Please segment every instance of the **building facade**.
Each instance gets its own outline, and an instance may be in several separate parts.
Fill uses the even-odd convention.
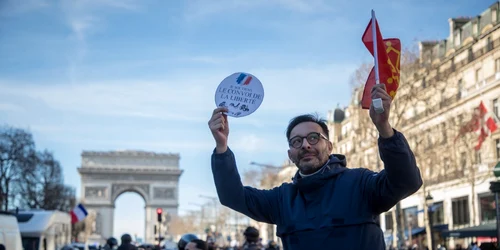
[[[492,169],[500,160],[500,128],[488,135],[478,150],[474,149],[478,142],[478,135],[474,132],[460,134],[460,128],[472,119],[475,110],[482,102],[499,126],[500,108],[500,29],[499,2],[496,2],[475,18],[454,18],[449,20],[450,36],[442,41],[420,42],[417,55],[418,61],[411,67],[402,64],[400,86],[391,110],[391,124],[406,136],[414,152],[425,184],[418,192],[402,201],[401,205],[405,229],[425,228],[426,197],[432,197],[432,220],[434,226],[441,225],[445,228],[452,229],[468,227],[495,222],[495,210],[493,194],[489,190],[489,182],[494,179]],[[362,110],[359,104],[363,86],[353,91],[352,102],[345,108],[339,108],[329,112],[330,139],[334,142],[334,152],[347,155],[349,167],[363,167],[378,171],[384,168],[379,158],[376,140],[378,135],[369,117],[367,110]],[[380,223],[388,238],[394,235],[394,215],[389,211],[381,216]],[[466,246],[470,239],[450,239],[445,242],[436,236],[438,242],[453,248],[457,243]],[[426,239],[414,238],[418,243],[427,245]]]

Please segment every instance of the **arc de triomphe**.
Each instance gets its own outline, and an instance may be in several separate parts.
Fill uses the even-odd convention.
[[[109,151],[105,152],[83,151],[81,155],[81,167],[77,169],[81,177],[81,192],[82,202],[87,209],[96,212],[96,220],[92,235],[99,237],[101,242],[112,236],[119,238],[121,235],[113,235],[114,211],[114,204],[117,197],[126,192],[135,192],[144,198],[145,204],[145,243],[155,243],[154,227],[157,223],[156,208],[163,208],[164,214],[177,215],[178,203],[178,181],[183,171],[179,167],[180,156],[176,154],[158,153],[139,151]],[[165,235],[165,223],[162,227],[162,235]]]

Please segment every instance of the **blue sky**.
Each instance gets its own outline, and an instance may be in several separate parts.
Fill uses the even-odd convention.
[[[215,190],[210,168],[210,157],[214,143],[206,124],[215,105],[214,93],[221,80],[232,73],[242,71],[252,73],[260,79],[264,86],[265,98],[259,109],[250,116],[230,120],[231,130],[229,144],[235,153],[241,170],[252,169],[250,161],[279,165],[287,158],[287,146],[284,133],[289,118],[302,113],[317,112],[323,115],[338,104],[346,105],[350,99],[349,77],[359,64],[372,60],[360,40],[370,16],[370,10],[374,7],[384,37],[400,37],[404,46],[416,46],[415,40],[436,40],[448,37],[448,17],[477,15],[495,1],[488,0],[435,1],[427,0],[381,1],[299,0],[188,0],[184,1],[136,0],[72,0],[56,1],[34,0],[2,0],[0,4],[0,123],[29,129],[33,133],[38,149],[51,149],[64,167],[65,182],[75,187],[80,195],[80,180],[77,171],[82,150],[140,150],[181,153],[180,167],[185,171],[180,180],[180,212],[195,209],[189,202],[203,203],[198,194],[214,196]],[[126,194],[117,200],[115,231],[118,237],[122,232],[143,235],[144,203],[139,196]]]

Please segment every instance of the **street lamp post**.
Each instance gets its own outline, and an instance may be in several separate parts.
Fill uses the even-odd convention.
[[[426,204],[428,211],[427,210],[428,214],[429,226],[430,231],[429,233],[431,238],[430,247],[431,245],[430,250],[434,250],[435,248],[435,243],[433,229],[433,207],[432,209],[433,202],[433,198],[429,191],[428,194],[425,199],[426,200]]]
[[[202,235],[204,231],[205,225],[205,207],[206,205],[199,204],[197,203],[189,202],[189,205],[191,205],[199,207],[201,209],[200,222],[200,226],[201,230],[200,235]]]
[[[411,247],[413,245],[412,242],[413,241],[412,236],[412,226],[413,216],[412,214],[408,214],[408,219],[407,217],[408,223],[408,238],[410,246]]]
[[[216,197],[201,195],[199,195],[199,197],[209,199],[213,201],[214,209],[214,215],[215,213],[214,222],[214,226],[216,227],[216,231],[219,230],[217,223],[218,222],[218,218],[217,203],[218,198]]]
[[[496,222],[497,240],[498,244],[497,249],[500,249],[500,208],[499,203],[500,205],[500,199],[499,195],[500,191],[500,181],[498,180],[500,177],[500,162],[498,162],[494,168],[493,170],[494,176],[498,179],[495,181],[490,182],[490,191],[495,194],[495,198],[496,216]]]

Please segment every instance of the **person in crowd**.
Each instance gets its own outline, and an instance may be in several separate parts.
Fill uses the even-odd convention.
[[[105,250],[110,250],[114,249],[114,247],[118,245],[118,242],[116,238],[112,237],[108,238],[104,247],[102,248]]]
[[[117,250],[138,250],[136,246],[132,244],[132,238],[130,234],[123,234],[121,237],[121,244],[118,248]]]
[[[200,239],[194,239],[186,245],[185,250],[208,250],[208,244],[204,241]]]
[[[192,234],[183,234],[178,242],[177,246],[178,250],[185,250],[187,245],[192,241],[199,238],[196,235]]]
[[[242,247],[243,250],[261,250],[263,245],[259,244],[259,234],[260,236],[259,230],[254,227],[250,226],[245,229],[244,234],[245,241]]]
[[[267,245],[266,250],[279,250],[279,246],[278,245],[275,241],[271,240],[268,243],[268,247]]]

